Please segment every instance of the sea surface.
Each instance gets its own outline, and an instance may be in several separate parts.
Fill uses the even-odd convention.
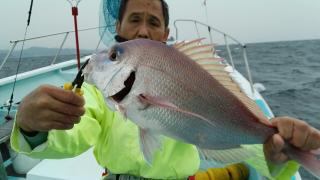
[[[270,106],[276,116],[289,116],[304,120],[320,130],[320,40],[307,40],[305,41],[297,41],[277,42],[263,43],[247,44],[247,49],[248,59],[250,66],[254,83],[260,83],[264,85],[266,90],[261,93]],[[23,57],[20,72],[23,72],[33,68],[49,64],[52,60],[52,56],[39,56],[35,58],[31,57]],[[241,48],[231,46],[236,67],[241,73],[246,74]],[[0,78],[15,74],[18,60],[17,56],[16,58],[12,58],[5,64],[4,69],[0,70]],[[300,170],[303,179],[316,179],[303,169]],[[222,52],[226,49],[223,47],[217,47],[220,56],[228,58],[228,56]],[[66,55],[58,60],[60,62],[75,57],[74,55]],[[0,57],[0,64],[1,62],[3,57]]]

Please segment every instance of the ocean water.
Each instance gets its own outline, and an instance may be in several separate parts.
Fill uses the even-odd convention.
[[[50,65],[53,62],[54,56],[37,56],[35,57],[29,56],[21,59],[19,70],[18,72],[21,73],[25,72],[42,67]],[[13,58],[9,58],[0,71],[0,78],[2,78],[10,76],[15,75],[17,71],[17,65],[19,62],[19,58],[17,57],[11,57]],[[55,64],[61,62],[68,61],[66,60],[76,59],[76,55],[75,54],[71,54],[69,55],[62,55],[60,56],[56,59]],[[0,54],[0,65],[3,60],[4,56]],[[81,54],[81,58],[87,55],[89,54]]]
[[[262,94],[270,106],[276,116],[289,116],[304,120],[320,130],[320,40],[309,40],[307,41],[298,41],[282,42],[262,43],[248,44],[247,47],[248,58],[254,82],[261,83],[266,87],[266,91],[262,92]],[[20,72],[26,71],[37,66],[49,64],[53,57],[44,57],[30,58],[23,58]],[[232,46],[232,51],[234,55],[236,68],[245,75],[245,70],[241,50],[239,48]],[[7,63],[3,70],[0,71],[0,78],[14,74],[16,69],[17,57]],[[309,173],[302,169],[300,171],[303,179],[315,179]],[[221,56],[227,58],[223,47],[217,47]],[[75,56],[71,55],[59,59],[59,61],[67,60]]]

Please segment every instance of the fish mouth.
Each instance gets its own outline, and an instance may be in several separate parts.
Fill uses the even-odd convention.
[[[129,76],[125,81],[124,83],[125,87],[117,93],[115,95],[111,96],[111,99],[118,103],[120,103],[130,92],[132,88],[135,81],[136,76],[135,71],[132,71]]]

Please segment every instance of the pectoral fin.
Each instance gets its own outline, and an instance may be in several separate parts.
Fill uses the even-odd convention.
[[[161,136],[148,130],[146,130],[141,128],[139,129],[140,141],[140,146],[141,150],[143,153],[144,158],[150,166],[152,164],[153,158],[154,155],[157,150],[162,150],[162,140]]]
[[[144,94],[140,94],[138,98],[142,103],[156,106],[168,109],[185,114],[187,115],[196,117],[201,119],[205,121],[214,126],[216,125],[211,121],[207,119],[201,115],[197,114],[198,113],[191,112],[187,110],[182,109],[178,107],[174,104],[169,101],[166,100],[162,98],[149,96]]]

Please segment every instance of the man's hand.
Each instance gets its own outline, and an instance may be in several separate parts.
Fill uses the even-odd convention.
[[[320,148],[320,131],[310,126],[310,125],[303,121],[288,117],[280,117],[272,119],[271,123],[278,129],[279,133],[274,135],[270,138],[267,141],[264,145],[264,152],[267,160],[273,163],[277,163],[278,164],[283,163],[290,159],[286,156],[282,151],[284,147],[285,141],[290,143],[296,147],[306,151],[315,150]]]
[[[48,131],[54,129],[61,130],[72,129],[75,124],[79,123],[81,116],[85,113],[84,106],[84,101],[83,97],[77,95],[71,91],[67,91],[53,86],[41,86],[35,90],[25,97],[19,107],[17,115],[16,120],[17,125],[25,131],[28,132],[44,131]]]

